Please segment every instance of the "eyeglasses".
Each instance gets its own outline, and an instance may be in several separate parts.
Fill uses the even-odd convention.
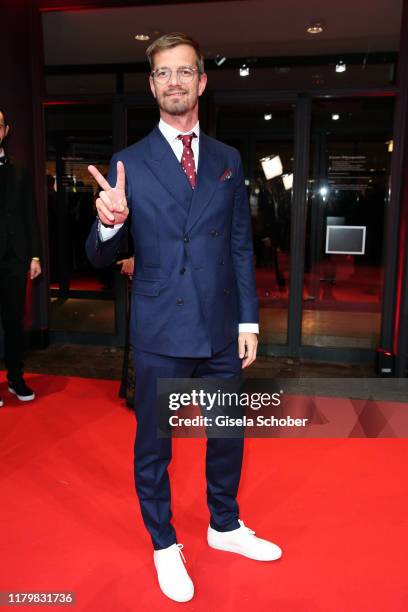
[[[188,83],[192,81],[196,72],[199,72],[198,68],[195,68],[187,66],[183,66],[176,69],[177,76],[177,80],[181,83]],[[167,83],[170,79],[173,73],[172,69],[164,67],[165,68],[159,68],[152,71],[151,75],[155,81],[161,84]]]

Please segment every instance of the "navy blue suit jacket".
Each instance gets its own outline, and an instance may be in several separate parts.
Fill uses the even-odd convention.
[[[124,162],[126,177],[126,190],[135,255],[135,269],[132,285],[131,342],[138,349],[159,354],[180,357],[208,357],[224,348],[238,336],[238,323],[258,323],[258,308],[253,263],[253,252],[250,214],[239,151],[200,132],[197,183],[193,191],[172,149],[157,126],[146,138],[112,156],[108,179],[111,185],[116,184],[116,161]],[[87,254],[93,265],[99,268],[108,265],[115,259],[122,239],[123,228],[112,238],[103,243],[99,238],[95,222],[87,241]]]

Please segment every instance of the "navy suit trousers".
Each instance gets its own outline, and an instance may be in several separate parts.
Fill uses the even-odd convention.
[[[238,355],[238,344],[236,340],[221,351],[208,358],[178,358],[154,354],[134,349],[133,354],[136,379],[135,406],[137,429],[135,442],[134,465],[135,483],[144,522],[156,550],[166,548],[176,542],[176,534],[172,523],[170,484],[167,469],[172,457],[171,438],[157,438],[156,398],[156,378],[229,378],[241,376],[241,360]],[[210,513],[210,525],[218,531],[228,531],[238,528],[239,509],[236,498],[240,479],[244,442],[243,438],[208,438],[207,442],[206,459],[207,501]]]

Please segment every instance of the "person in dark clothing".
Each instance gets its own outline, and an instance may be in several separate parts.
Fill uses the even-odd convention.
[[[120,273],[128,278],[128,294],[127,315],[126,338],[126,343],[124,349],[124,356],[123,360],[121,382],[119,392],[119,397],[125,399],[126,406],[131,409],[134,409],[135,393],[135,373],[132,361],[132,347],[130,341],[130,323],[131,301],[131,286],[134,270],[134,257],[133,256],[117,261],[116,265],[120,266]]]
[[[23,322],[27,274],[29,270],[31,281],[41,274],[39,231],[31,182],[27,171],[5,154],[4,142],[10,130],[4,111],[0,110],[0,212],[1,216],[0,233],[0,312],[4,333],[4,355],[7,372],[8,386],[9,391],[22,401],[32,401],[36,395],[26,384],[23,378],[23,353],[24,345]],[[4,404],[0,396],[0,407]]]

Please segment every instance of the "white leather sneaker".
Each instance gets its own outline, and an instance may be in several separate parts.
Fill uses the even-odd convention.
[[[164,549],[154,551],[154,562],[157,572],[159,584],[162,591],[169,598],[177,602],[186,602],[192,599],[194,592],[194,585],[185,567],[185,558],[182,552],[183,544],[174,544],[169,547]]]
[[[271,561],[279,559],[282,555],[282,551],[279,546],[273,543],[255,536],[255,532],[244,525],[243,521],[239,519],[240,528],[226,532],[220,532],[208,526],[207,539],[208,545],[213,548],[243,555],[251,559],[262,561]]]

